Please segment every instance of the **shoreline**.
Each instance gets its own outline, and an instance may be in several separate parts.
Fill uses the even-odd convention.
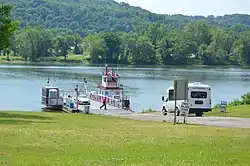
[[[17,61],[0,61],[0,66],[6,65],[19,66],[67,66],[71,67],[76,66],[80,66],[99,67],[104,65],[106,65],[101,63],[99,64],[86,63],[78,62],[55,62],[35,62]],[[219,68],[226,69],[233,68],[246,69],[250,69],[250,66],[231,65],[200,65],[196,64],[192,65],[139,65],[123,64],[119,64],[119,67],[123,67],[140,68],[188,68],[196,68],[194,67],[203,68]],[[117,64],[108,64],[112,66],[117,66]]]

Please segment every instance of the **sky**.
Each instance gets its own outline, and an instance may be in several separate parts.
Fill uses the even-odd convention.
[[[250,14],[250,0],[117,0],[115,1],[128,3],[131,5],[135,6],[139,6],[144,9],[148,10],[154,13],[165,14],[174,14],[195,15],[201,15],[206,16],[210,15],[219,16],[227,14],[232,14],[236,13],[245,14]]]

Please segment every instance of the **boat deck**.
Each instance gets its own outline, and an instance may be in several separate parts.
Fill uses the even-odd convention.
[[[90,113],[96,114],[111,115],[121,115],[132,114],[132,112],[121,109],[108,105],[106,106],[107,110],[104,110],[104,108],[100,109],[100,107],[102,104],[102,103],[92,100],[91,99]]]

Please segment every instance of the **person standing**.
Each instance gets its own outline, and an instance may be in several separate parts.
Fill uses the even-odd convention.
[[[106,97],[104,97],[103,99],[102,97],[102,101],[103,105],[100,107],[100,109],[104,107],[105,110],[107,110],[106,105]]]

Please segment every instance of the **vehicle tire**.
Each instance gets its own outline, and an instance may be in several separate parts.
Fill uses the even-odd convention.
[[[165,107],[163,107],[162,110],[164,116],[168,115],[167,114],[167,109],[166,111]]]
[[[198,112],[200,113],[195,113],[196,117],[202,117],[203,116],[203,112]]]

